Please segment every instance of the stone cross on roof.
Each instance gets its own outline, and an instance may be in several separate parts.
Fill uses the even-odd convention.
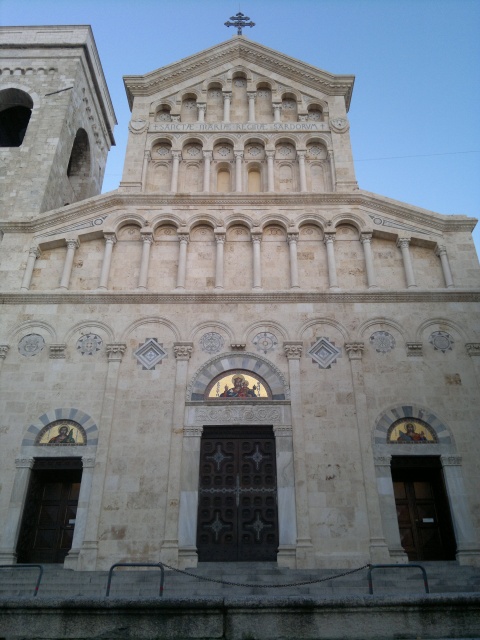
[[[254,27],[255,23],[251,21],[249,23],[250,18],[239,11],[235,16],[231,16],[230,19],[232,22],[228,21],[223,24],[228,27],[233,26],[237,27],[237,34],[242,36],[242,27]]]

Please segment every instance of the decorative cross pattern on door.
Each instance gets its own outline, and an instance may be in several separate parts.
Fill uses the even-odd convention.
[[[197,547],[200,561],[269,561],[276,560],[278,545],[278,530],[275,443],[272,427],[205,427],[201,449]]]

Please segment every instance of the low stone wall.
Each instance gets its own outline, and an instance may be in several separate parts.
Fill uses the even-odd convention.
[[[0,601],[0,636],[1,640],[40,639],[45,640],[88,639],[99,638],[103,640],[125,638],[140,640],[185,640],[189,639],[254,640],[364,640],[464,638],[480,638],[480,593],[399,597],[355,596],[334,599],[265,597],[252,597],[130,600],[77,598],[68,600],[40,598],[26,598],[4,599]]]

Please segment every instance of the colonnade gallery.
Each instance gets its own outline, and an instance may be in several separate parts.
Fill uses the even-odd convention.
[[[3,57],[0,91],[1,292],[0,375],[2,390],[0,436],[0,563],[58,563],[75,570],[105,569],[116,562],[163,562],[190,568],[200,562],[271,561],[290,568],[354,568],[365,563],[452,560],[471,565],[480,564],[478,489],[480,348],[478,317],[480,270],[471,236],[476,220],[463,215],[443,215],[362,190],[356,182],[348,119],[354,76],[332,74],[239,36],[145,75],[124,77],[131,116],[123,176],[118,189],[100,195],[107,153],[114,140],[115,116],[90,27],[0,28]]]

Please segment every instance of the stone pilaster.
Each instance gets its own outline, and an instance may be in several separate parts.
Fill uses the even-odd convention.
[[[289,246],[290,280],[290,286],[293,290],[299,288],[298,271],[298,265],[297,246],[299,235],[298,233],[287,233],[287,242]]]
[[[408,557],[401,544],[396,508],[393,484],[391,470],[391,455],[381,455],[375,456],[374,460],[376,475],[377,489],[380,507],[382,524],[391,559],[402,564],[408,562]]]
[[[99,285],[98,289],[106,290],[108,287],[108,282],[110,271],[113,248],[117,241],[115,233],[104,233],[105,242],[104,255],[101,272]]]
[[[95,462],[95,457],[84,457],[82,459],[82,476],[79,495],[72,542],[72,546],[65,559],[63,568],[76,570],[78,566],[78,561],[85,534],[88,509],[90,500]]]
[[[37,247],[31,247],[29,250],[29,254],[27,260],[26,266],[21,286],[21,290],[29,290],[36,260],[41,256],[41,250]]]
[[[65,258],[64,266],[60,283],[59,288],[62,289],[68,289],[70,281],[73,264],[74,257],[76,249],[79,248],[80,244],[79,240],[76,238],[72,239],[66,239],[67,247],[67,252]]]
[[[189,233],[179,233],[178,236],[180,244],[179,249],[179,256],[177,276],[176,290],[185,290],[186,274],[187,252],[187,248],[189,241]]]
[[[0,530],[0,564],[15,564],[17,557],[16,549],[19,535],[23,510],[27,494],[31,473],[34,462],[34,457],[23,457],[15,459],[15,464],[16,470],[11,494],[7,512],[2,520],[4,524]]]
[[[405,274],[407,288],[413,288],[417,287],[414,274],[409,247],[410,243],[410,238],[399,238],[397,241],[397,245],[401,250],[402,255]]]
[[[215,231],[216,251],[215,276],[215,290],[224,290],[224,246],[226,239],[226,235],[224,231]]]
[[[443,245],[437,245],[435,252],[440,259],[441,265],[446,287],[449,288],[453,288],[454,284],[449,262],[446,247]]]
[[[367,287],[370,289],[377,287],[376,282],[375,273],[371,245],[372,233],[361,233],[360,241],[363,246],[365,260],[365,264],[367,280]]]
[[[338,290],[338,282],[336,268],[335,256],[334,247],[335,237],[335,233],[325,233],[324,238],[324,242],[326,246],[327,256],[328,275],[329,281],[329,286],[331,290]]]
[[[143,290],[147,290],[148,280],[148,276],[150,255],[151,247],[153,243],[153,233],[148,230],[141,230],[142,244],[142,252],[139,276],[138,285],[138,289]]]
[[[253,245],[253,290],[262,290],[261,258],[261,248],[262,234],[259,232],[252,232],[251,236]]]

